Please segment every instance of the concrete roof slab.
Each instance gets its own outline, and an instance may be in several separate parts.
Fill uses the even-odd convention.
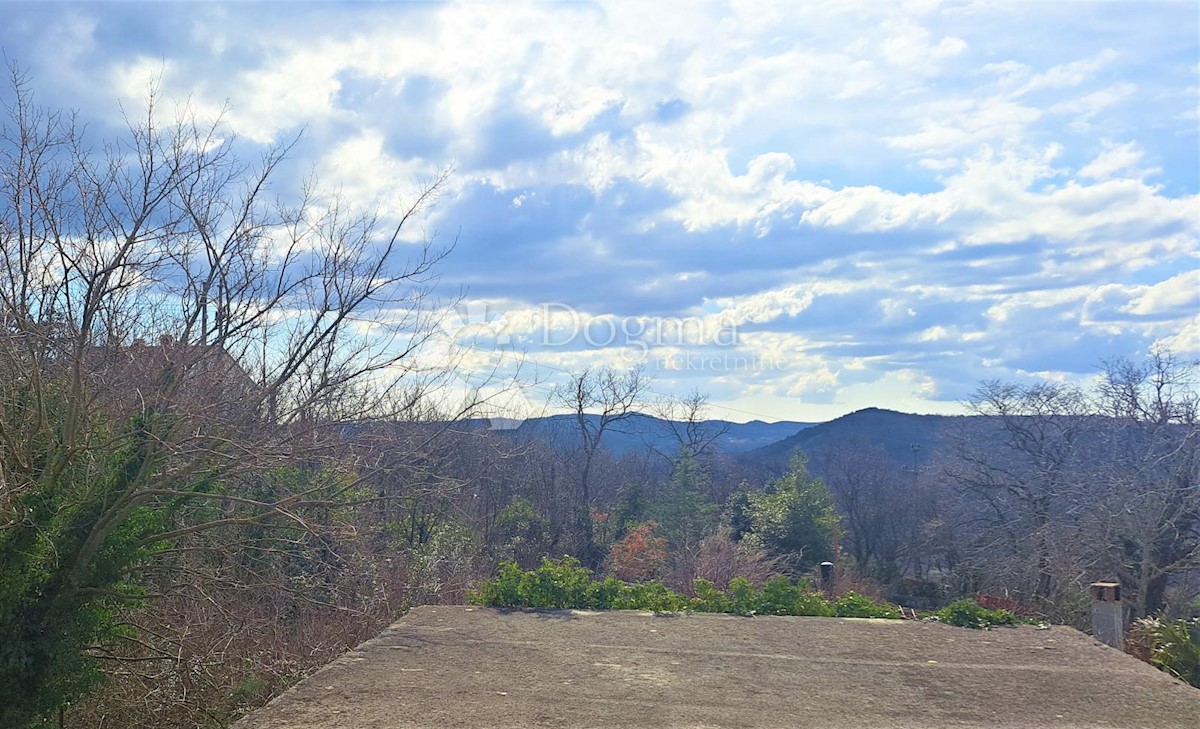
[[[980,632],[925,622],[688,614],[658,615],[628,611],[509,611],[464,607],[427,606],[415,609],[391,627],[235,725],[236,729],[379,729],[454,727],[827,727],[839,729],[979,728],[1046,729],[1113,728],[1197,729],[1200,725],[1200,692],[1139,661],[1070,628],[1004,628]]]

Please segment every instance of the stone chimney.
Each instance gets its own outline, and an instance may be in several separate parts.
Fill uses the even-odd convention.
[[[1123,649],[1124,641],[1124,613],[1121,599],[1119,582],[1096,582],[1089,585],[1092,599],[1092,624],[1094,637],[1113,648]]]

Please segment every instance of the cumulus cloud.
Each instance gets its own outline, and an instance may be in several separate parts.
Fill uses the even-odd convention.
[[[1180,355],[1194,356],[1200,356],[1200,314],[1189,320],[1175,333],[1155,341],[1154,346],[1168,349]]]
[[[1006,8],[915,0],[897,6],[871,2],[764,6],[760,3],[513,4],[500,13],[487,4],[301,6],[285,13],[268,6],[137,8],[138,33],[128,30],[131,11],[27,6],[10,10],[0,40],[12,57],[35,59],[51,99],[113,125],[116,98],[135,105],[153,78],[169,96],[211,117],[227,106],[228,131],[251,149],[308,130],[296,159],[356,205],[398,209],[421,179],[451,164],[457,170],[441,204],[412,229],[415,236],[447,231],[459,244],[443,271],[443,284],[489,307],[486,335],[496,322],[552,374],[588,364],[628,364],[629,344],[537,346],[536,332],[627,326],[638,344],[699,321],[689,335],[657,344],[664,386],[711,388],[724,406],[782,417],[826,417],[867,405],[944,410],[980,377],[1028,376],[1084,377],[1099,358],[1166,344],[1188,352],[1200,348],[1196,267],[1200,230],[1194,66],[1177,61],[1197,54],[1193,16],[1182,6],[1150,14],[1097,4],[1025,4],[1017,15]],[[679,355],[715,348],[744,364],[716,372],[679,367]],[[713,334],[737,326],[738,341],[721,345]],[[494,362],[476,352],[462,361],[483,368]]]

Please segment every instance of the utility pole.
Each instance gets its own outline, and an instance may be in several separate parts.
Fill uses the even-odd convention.
[[[912,485],[910,495],[910,499],[915,499],[917,491],[919,471],[918,459],[922,449],[921,445],[917,443],[911,443],[910,448],[912,455],[912,466],[902,468],[902,470],[910,472],[912,476]],[[923,567],[920,554],[914,552],[913,557],[913,566],[915,569],[917,578],[923,577]]]

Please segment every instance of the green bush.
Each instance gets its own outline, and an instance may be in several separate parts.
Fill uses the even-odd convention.
[[[622,587],[616,599],[612,604],[612,608],[620,610],[649,610],[657,613],[676,612],[683,610],[688,606],[689,602],[687,598],[666,588],[663,584],[657,581],[647,583],[627,584]]]
[[[601,581],[593,580],[590,572],[572,557],[565,557],[561,560],[545,559],[537,570],[522,571],[513,562],[501,565],[497,577],[469,595],[472,603],[492,607],[525,607],[529,608],[650,610],[658,613],[688,610],[707,613],[728,613],[744,615],[830,616],[898,619],[901,615],[895,607],[854,593],[847,593],[831,605],[805,580],[794,582],[783,576],[770,580],[759,590],[743,577],[730,580],[728,591],[721,591],[709,580],[697,579],[693,584],[695,596],[690,598],[670,590],[658,581],[626,585],[611,576]]]
[[[880,602],[854,592],[849,592],[835,600],[834,609],[836,617],[859,618],[872,618],[899,619],[901,615],[899,610],[894,606],[886,603]]]
[[[726,593],[716,588],[711,581],[703,579],[696,579],[693,584],[694,597],[689,602],[689,609],[696,612],[711,613],[728,613],[733,612],[733,602]]]
[[[833,609],[821,595],[812,590],[811,585],[806,581],[793,583],[785,577],[778,577],[767,582],[758,597],[757,613],[767,615],[814,616],[830,616],[834,614]]]
[[[1154,621],[1152,632],[1154,640],[1150,656],[1150,662],[1161,669],[1200,689],[1200,619],[1165,622]]]
[[[952,603],[934,613],[933,617],[939,621],[959,627],[978,629],[986,629],[998,625],[1014,626],[1020,621],[1016,615],[1007,610],[983,608],[974,599],[966,598]]]
[[[589,593],[589,608],[596,609],[612,609],[618,600],[623,584],[615,578],[610,576],[601,581],[592,583]]]
[[[481,586],[478,590],[469,594],[468,598],[470,602],[491,607],[517,607],[522,605],[521,598],[520,585],[525,573],[514,562],[507,562],[500,565],[497,577]]]
[[[560,561],[544,559],[540,567],[536,570],[525,573],[520,582],[519,593],[523,604],[549,608],[574,608],[578,609],[591,607],[590,595],[592,582],[590,571],[580,566],[577,560],[565,558]]]
[[[537,570],[523,571],[513,562],[501,564],[497,577],[470,595],[470,602],[491,607],[530,607],[562,609],[610,608],[617,597],[622,584],[612,578],[598,582],[592,581],[590,571],[582,567],[575,558],[565,557],[561,560],[544,559]]]
[[[752,615],[757,612],[759,604],[758,594],[752,584],[744,578],[738,577],[731,580],[728,586],[732,613],[742,615]]]

